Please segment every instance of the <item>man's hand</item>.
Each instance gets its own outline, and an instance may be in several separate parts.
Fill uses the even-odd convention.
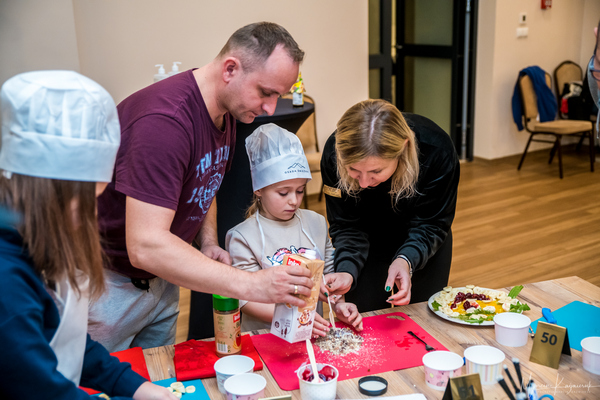
[[[405,305],[410,302],[411,292],[410,268],[406,260],[402,258],[398,258],[393,261],[388,270],[388,277],[386,281],[386,285],[385,290],[389,292],[393,289],[395,284],[398,288],[398,292],[392,296],[386,301],[394,305]]]
[[[338,297],[348,292],[350,289],[354,280],[351,274],[344,272],[338,273],[332,273],[325,275],[325,278],[329,295],[333,300]]]
[[[203,246],[200,251],[206,256],[212,259],[228,265],[232,265],[232,258],[228,252],[217,245],[210,245],[206,246]]]
[[[149,382],[144,382],[135,392],[133,396],[133,400],[178,400],[178,398],[166,388]]]
[[[283,265],[257,271],[250,274],[251,277],[257,279],[252,283],[254,298],[251,300],[264,303],[287,303],[293,306],[304,307],[307,303],[296,296],[297,295],[310,296],[313,285],[310,270],[304,267],[298,266],[284,266]]]

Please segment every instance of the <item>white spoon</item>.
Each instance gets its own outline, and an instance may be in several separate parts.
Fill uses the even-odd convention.
[[[323,381],[319,378],[317,366],[313,347],[311,342],[310,339],[306,339],[306,343],[307,351],[311,365],[313,373],[313,383],[318,383]]]

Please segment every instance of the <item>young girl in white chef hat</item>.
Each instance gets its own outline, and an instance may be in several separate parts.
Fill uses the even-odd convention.
[[[0,150],[0,207],[12,213],[12,218],[2,218],[0,230],[0,341],[2,348],[0,363],[0,399],[82,399],[90,397],[79,385],[103,391],[114,398],[153,399],[177,399],[167,389],[150,383],[133,371],[128,363],[121,363],[87,335],[87,315],[89,298],[99,297],[103,288],[103,260],[96,219],[96,198],[111,179],[120,139],[120,129],[115,105],[109,94],[97,83],[73,71],[38,71],[18,75],[5,82],[1,89],[2,139]]]
[[[254,201],[247,212],[247,219],[228,231],[226,238],[226,247],[232,258],[234,267],[249,271],[255,271],[280,265],[285,254],[303,253],[308,250],[314,250],[318,258],[325,261],[324,274],[333,273],[333,248],[327,233],[327,225],[324,217],[315,212],[299,208],[305,193],[305,187],[311,175],[301,142],[295,135],[274,124],[268,124],[258,127],[246,140],[246,148],[250,163],[254,196]],[[270,328],[275,305],[242,301],[242,331]],[[332,305],[339,320],[353,326],[358,330],[362,330],[362,319],[355,305],[340,299]],[[313,327],[313,335],[325,336],[330,324],[317,313]],[[322,292],[326,292],[323,286],[321,285]]]

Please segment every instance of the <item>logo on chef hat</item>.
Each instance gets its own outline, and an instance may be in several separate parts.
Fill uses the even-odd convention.
[[[298,173],[304,173],[309,171],[302,163],[296,162],[288,167],[285,172],[285,174]]]

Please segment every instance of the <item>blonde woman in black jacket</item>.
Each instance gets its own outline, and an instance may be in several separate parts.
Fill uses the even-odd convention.
[[[331,135],[324,147],[321,168],[326,197],[327,215],[330,226],[330,234],[335,250],[335,274],[328,275],[328,283],[332,294],[346,294],[347,301],[355,303],[362,312],[424,300],[447,285],[452,257],[452,241],[451,226],[455,213],[459,175],[459,161],[451,139],[441,128],[427,118],[414,114],[402,113],[393,105],[383,100],[365,100],[348,109],[338,123],[336,132]]]

